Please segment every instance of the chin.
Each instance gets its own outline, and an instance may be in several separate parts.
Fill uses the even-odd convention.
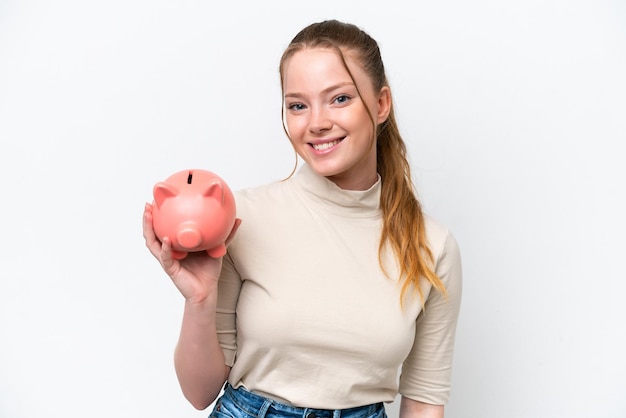
[[[331,177],[338,174],[342,171],[334,167],[329,166],[326,164],[321,164],[314,162],[306,161],[307,163],[315,173],[321,176],[327,177]]]

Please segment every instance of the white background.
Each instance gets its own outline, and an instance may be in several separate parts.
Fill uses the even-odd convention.
[[[446,410],[448,418],[626,417],[626,301],[625,246],[626,4],[619,0],[407,1],[226,2],[146,0],[72,1],[0,0],[0,418],[67,417],[206,417],[184,401],[174,374],[172,358],[184,301],[143,245],[140,215],[154,183],[183,168],[200,167],[217,172],[235,189],[284,178],[295,161],[280,124],[279,56],[293,35],[306,24],[328,17],[357,23],[380,41],[402,130],[408,144],[416,184],[426,211],[452,228],[463,250],[465,289],[457,340],[452,396]],[[390,416],[398,416],[396,402],[389,407]]]

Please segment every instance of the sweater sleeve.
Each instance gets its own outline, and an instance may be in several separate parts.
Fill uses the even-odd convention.
[[[460,251],[455,239],[448,231],[439,249],[431,248],[435,257],[435,272],[445,285],[448,298],[432,287],[425,302],[423,310],[416,320],[415,339],[410,353],[402,366],[399,390],[401,395],[411,399],[431,404],[442,405],[448,401],[451,384],[454,342],[461,301],[462,285],[462,272]]]
[[[236,309],[242,282],[229,252],[223,258],[223,263],[218,285],[218,299],[216,311],[216,324],[219,343],[224,353],[226,365],[232,367],[236,358],[237,346]]]

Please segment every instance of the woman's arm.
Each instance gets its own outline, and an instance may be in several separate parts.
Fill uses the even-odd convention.
[[[411,398],[401,397],[400,414],[400,418],[444,418],[444,405],[434,405],[421,402],[410,399]]]
[[[185,298],[185,305],[180,335],[175,354],[175,368],[180,385],[184,395],[196,409],[206,409],[219,395],[231,369],[225,365],[224,354],[219,344],[216,323],[216,312],[219,276],[222,268],[222,258],[212,258],[205,251],[190,253],[182,260],[173,259],[172,254],[172,246],[169,239],[163,237],[163,243],[157,239],[152,224],[152,205],[146,204],[143,220],[143,233],[147,247]],[[225,244],[229,244],[242,221],[238,218]]]
[[[179,340],[175,352],[175,367],[180,386],[187,400],[197,409],[201,410],[207,408],[217,397],[231,369],[225,365],[224,355],[217,338],[215,311],[216,296],[210,295],[207,301],[201,304],[195,304],[187,299],[185,303],[183,318]]]

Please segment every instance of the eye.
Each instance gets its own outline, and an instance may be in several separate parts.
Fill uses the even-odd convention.
[[[287,105],[287,109],[293,111],[300,111],[305,109],[306,107],[304,104],[300,103],[292,103]]]
[[[348,103],[351,99],[350,95],[342,94],[334,98],[333,102],[337,104],[343,104]]]

